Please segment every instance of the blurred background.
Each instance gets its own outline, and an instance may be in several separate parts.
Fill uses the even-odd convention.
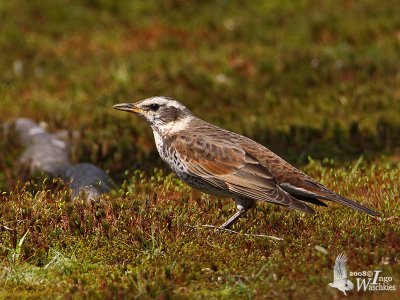
[[[50,132],[67,128],[73,147],[72,155],[75,162],[91,162],[107,170],[118,181],[125,171],[139,168],[152,173],[153,167],[164,167],[156,152],[151,131],[143,121],[132,115],[112,110],[112,104],[135,101],[157,95],[171,96],[182,102],[200,117],[215,124],[251,137],[300,167],[308,163],[310,157],[331,164],[351,163],[362,155],[368,160],[386,159],[388,163],[400,161],[400,7],[397,1],[308,0],[298,1],[267,0],[263,1],[203,1],[189,0],[139,1],[85,0],[28,1],[0,1],[0,122],[11,122],[20,116],[47,123]],[[10,186],[19,178],[14,165],[23,149],[15,138],[9,136],[0,140],[0,187]]]

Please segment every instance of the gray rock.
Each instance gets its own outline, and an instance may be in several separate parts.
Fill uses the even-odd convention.
[[[19,137],[20,142],[27,147],[20,159],[21,164],[28,167],[31,174],[38,172],[44,172],[54,176],[57,174],[57,170],[70,164],[69,160],[70,154],[70,145],[60,139],[55,135],[49,133],[41,126],[29,119],[25,118],[20,118],[15,121],[15,129]]]
[[[15,121],[15,129],[20,141],[26,148],[20,159],[20,163],[28,168],[31,174],[38,172],[43,172],[55,177],[60,177],[72,190],[73,198],[84,192],[88,199],[92,200],[104,193],[110,191],[110,178],[104,171],[90,163],[82,163],[75,165],[71,165],[70,160],[70,145],[63,140],[68,138],[68,131],[63,130],[53,134],[48,133],[44,127],[27,118],[20,118]]]
[[[43,139],[45,139],[49,138],[50,134],[42,127],[30,119],[24,118],[18,118],[15,122],[15,129],[19,137],[20,142],[24,145],[27,146],[31,145],[31,144],[39,142]]]
[[[65,142],[55,139],[45,139],[40,143],[35,143],[27,147],[26,149],[20,158],[20,163],[28,168],[31,174],[38,172],[44,172],[54,176],[58,175],[58,170],[63,167],[70,165],[69,158],[69,150]]]
[[[104,193],[110,191],[110,178],[104,171],[92,164],[88,163],[80,163],[80,164],[68,166],[59,170],[59,175],[62,180],[72,189],[72,193],[73,197],[78,196],[81,192],[85,193],[88,199],[92,200]]]

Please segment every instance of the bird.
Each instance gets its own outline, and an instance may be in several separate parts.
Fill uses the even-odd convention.
[[[153,132],[156,147],[161,158],[176,174],[179,178],[190,186],[206,193],[222,197],[229,197],[235,200],[238,210],[218,228],[228,229],[251,208],[255,207],[256,202],[268,202],[310,214],[315,214],[315,210],[308,205],[328,206],[321,200],[326,200],[336,202],[372,216],[379,216],[376,212],[334,192],[293,166],[264,146],[249,138],[216,126],[205,121],[196,116],[185,106],[180,102],[170,97],[162,96],[155,96],[133,103],[124,103],[113,105],[114,109],[125,111],[136,114],[145,120],[150,126]]]
[[[347,270],[346,263],[347,265],[347,257],[345,254],[341,253],[336,257],[333,273],[334,273],[334,281],[331,283],[329,283],[329,286],[339,289],[341,291],[346,295],[346,291],[350,291],[354,288],[354,284],[348,279]]]

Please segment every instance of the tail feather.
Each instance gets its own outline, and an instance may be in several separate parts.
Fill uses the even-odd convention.
[[[315,213],[314,209],[307,205],[303,202],[298,199],[292,195],[286,193],[287,196],[291,198],[291,203],[289,206],[289,208],[297,210],[310,214],[315,214]]]
[[[368,208],[349,199],[332,192],[328,193],[330,194],[326,194],[320,198],[323,199],[334,201],[354,209],[358,211],[366,213],[372,216],[378,216],[380,215],[376,212]]]
[[[294,197],[299,200],[304,201],[302,202],[307,202],[315,205],[327,207],[327,206],[324,202],[319,200],[316,198],[303,196],[297,195],[291,195]]]
[[[354,209],[361,212],[366,213],[372,216],[379,216],[378,213],[368,208],[349,199],[339,195],[331,191],[323,185],[312,180],[304,180],[300,186],[287,183],[288,182],[280,184],[283,189],[293,197],[299,200],[308,202],[314,204],[324,206],[328,206],[318,199],[333,201]]]
[[[366,213],[372,216],[378,216],[380,215],[376,212],[362,205],[357,203],[330,190],[323,185],[318,183],[310,182],[311,183],[317,188],[317,190],[313,190],[313,192],[318,195],[316,197],[321,199],[333,201],[354,209],[361,212]]]

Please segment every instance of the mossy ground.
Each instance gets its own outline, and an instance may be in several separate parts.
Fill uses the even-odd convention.
[[[382,269],[400,290],[400,183],[400,64],[400,7],[396,1],[205,1],[115,1],[101,0],[79,1],[0,1],[0,122],[11,121],[20,116],[46,122],[50,131],[67,128],[73,133],[73,160],[92,162],[109,171],[115,182],[114,190],[94,204],[81,200],[73,201],[61,182],[44,181],[41,175],[31,181],[18,166],[18,158],[23,149],[12,135],[0,138],[0,298],[88,298],[253,298],[320,299],[341,297],[340,292],[327,286],[332,279],[332,269],[336,254],[346,252],[350,271]],[[113,104],[152,96],[167,95],[179,99],[204,119],[257,140],[339,193],[381,212],[385,218],[382,222],[337,205],[319,209],[317,215],[311,217],[270,205],[260,205],[234,226],[237,231],[281,236],[283,241],[190,228],[185,225],[220,224],[234,212],[234,202],[195,192],[169,173],[156,154],[150,129],[140,119],[111,109]],[[399,291],[388,293],[351,293],[347,298],[388,299],[400,298]],[[326,248],[327,254],[317,251],[316,246]]]

